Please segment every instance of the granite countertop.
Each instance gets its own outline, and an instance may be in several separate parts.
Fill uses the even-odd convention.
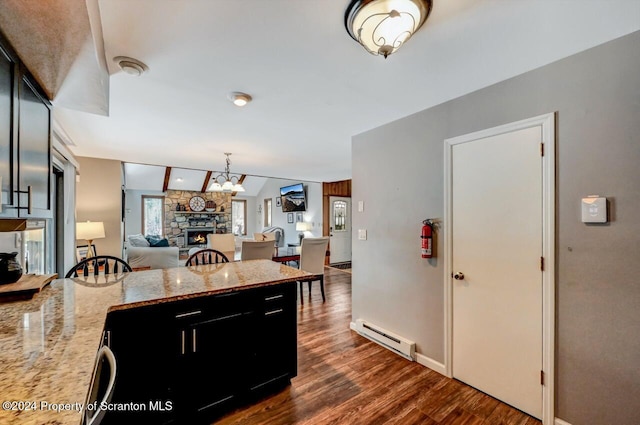
[[[294,281],[311,275],[307,273],[269,260],[254,260],[211,265],[151,270],[107,276],[54,280],[49,286],[29,300],[0,304],[0,397],[4,407],[0,411],[0,424],[80,424],[81,406],[85,400],[93,371],[95,358],[108,312],[152,304]]]

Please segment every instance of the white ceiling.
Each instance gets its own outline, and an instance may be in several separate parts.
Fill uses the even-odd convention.
[[[56,107],[53,116],[76,146],[70,147],[76,155],[203,170],[223,170],[225,152],[233,152],[231,172],[312,181],[332,181],[351,178],[351,136],[365,131],[640,29],[640,0],[435,0],[433,10],[425,25],[404,47],[387,59],[370,55],[346,34],[343,22],[347,0],[98,0],[105,52],[110,74],[109,117]],[[122,73],[111,59],[122,55],[136,58],[149,65],[149,72],[139,78]],[[226,99],[230,91],[248,92],[255,100],[244,108],[235,107]]]

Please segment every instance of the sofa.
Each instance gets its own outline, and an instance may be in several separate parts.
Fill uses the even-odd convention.
[[[134,269],[157,269],[175,267],[179,266],[179,247],[165,246],[161,244],[157,246],[153,246],[147,240],[155,241],[151,237],[147,238],[141,235],[130,235],[128,238],[128,244],[125,261]],[[146,247],[143,241],[143,239],[147,241]]]

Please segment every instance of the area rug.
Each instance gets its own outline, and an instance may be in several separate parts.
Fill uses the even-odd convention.
[[[351,271],[352,265],[350,261],[348,262],[332,264],[331,263],[330,267],[341,270],[347,272],[351,273]]]

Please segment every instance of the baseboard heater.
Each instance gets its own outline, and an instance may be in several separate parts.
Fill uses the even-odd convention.
[[[407,359],[415,362],[415,342],[408,340],[361,319],[356,319],[356,331],[361,335],[385,347]]]

